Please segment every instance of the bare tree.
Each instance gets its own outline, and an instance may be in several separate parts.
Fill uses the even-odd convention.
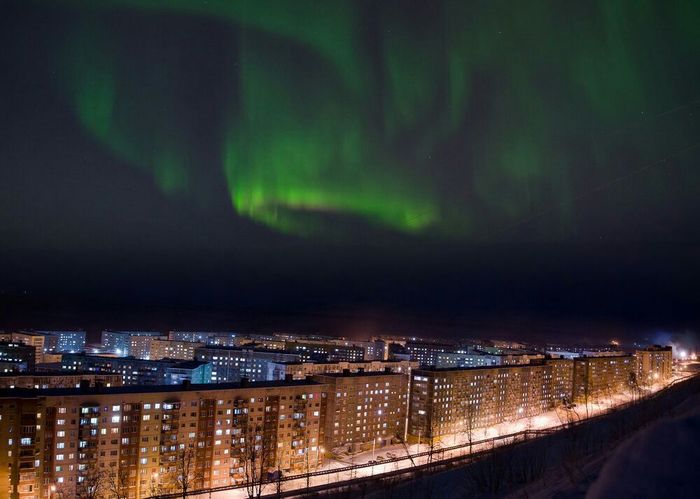
[[[187,446],[181,447],[177,454],[177,459],[174,467],[169,476],[173,486],[183,499],[185,499],[190,491],[195,487],[197,483],[203,479],[203,473],[196,467],[196,452],[193,444]]]
[[[253,423],[245,426],[245,440],[242,458],[245,476],[245,484],[247,493],[249,498],[261,498],[263,485],[266,483],[266,476],[270,466],[272,451],[271,439],[269,433],[265,431],[264,425],[256,424]]]
[[[473,450],[474,432],[476,424],[477,414],[477,410],[475,406],[467,401],[466,405],[464,408],[464,424],[466,432],[469,445],[469,453],[471,454]]]
[[[107,487],[107,478],[104,471],[98,469],[93,466],[89,466],[87,469],[80,473],[79,480],[76,486],[76,494],[79,499],[100,499],[106,491]]]
[[[127,467],[113,467],[105,474],[106,480],[106,489],[110,498],[111,499],[129,499],[129,471]]]
[[[157,474],[153,474],[151,477],[149,487],[149,494],[151,497],[155,497],[165,493],[166,491],[165,489],[159,480]]]

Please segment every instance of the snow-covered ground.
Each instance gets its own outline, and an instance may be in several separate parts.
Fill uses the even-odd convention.
[[[307,486],[323,485],[363,477],[368,477],[427,463],[429,457],[415,455],[429,450],[428,444],[396,445],[384,445],[380,442],[375,449],[351,455],[338,455],[328,458],[321,469],[337,471],[323,475],[286,481],[281,483],[281,490],[288,491],[298,489],[301,493]],[[573,409],[568,410],[560,408],[531,417],[527,417],[483,429],[475,430],[472,436],[472,452],[492,447],[492,442],[480,444],[474,442],[498,437],[505,437],[495,443],[507,444],[513,441],[508,436],[527,430],[535,430],[556,428],[568,422],[581,420],[602,414],[613,408],[632,401],[634,397],[626,392],[592,399],[587,405],[579,404]],[[469,438],[466,433],[444,436],[433,450],[460,445],[465,445],[461,449],[453,450],[433,455],[433,462],[439,459],[446,459],[470,454]],[[245,488],[241,488],[204,494],[197,497],[217,499],[236,499],[249,497]],[[276,493],[276,484],[266,484],[263,489],[263,495]],[[374,465],[356,469],[347,469],[351,466],[371,462],[376,461]],[[380,462],[392,457],[405,459],[388,463]],[[649,391],[655,392],[665,387],[659,383]],[[674,375],[673,381],[683,378],[683,375]]]
[[[605,464],[600,473],[589,489],[586,497],[592,499],[601,499],[623,497],[633,497],[642,499],[669,498],[698,498],[697,472],[700,467],[700,399],[700,394],[685,401],[677,417],[663,420],[648,428],[641,431],[619,446]]]

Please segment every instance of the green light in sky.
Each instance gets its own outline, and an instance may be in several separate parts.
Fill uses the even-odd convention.
[[[147,172],[165,194],[191,195],[204,157],[195,140],[198,130],[191,122],[180,82],[191,78],[191,68],[177,59],[161,56],[169,52],[167,35],[155,38],[156,47],[126,53],[121,41],[139,36],[138,32],[120,33],[108,22],[111,14],[128,11],[163,28],[173,19],[211,19],[225,26],[230,38],[221,78],[231,83],[216,136],[220,164],[216,165],[237,213],[288,233],[308,235],[327,232],[327,217],[347,217],[409,233],[437,233],[469,238],[517,222],[546,207],[556,214],[540,230],[557,235],[576,232],[575,186],[601,184],[630,168],[616,160],[619,149],[628,157],[659,158],[693,138],[686,128],[664,136],[664,140],[647,140],[658,128],[606,138],[609,130],[627,129],[645,112],[677,106],[692,89],[669,75],[696,55],[700,44],[699,28],[700,2],[681,1],[670,5],[649,0],[602,0],[568,8],[542,2],[535,3],[442,1],[407,9],[404,2],[324,0],[269,1],[107,0],[101,2],[66,0],[83,24],[71,33],[61,61],[63,80],[81,125],[116,157]],[[648,30],[660,18],[666,45],[657,47]],[[664,55],[679,50],[687,56],[674,62]]]

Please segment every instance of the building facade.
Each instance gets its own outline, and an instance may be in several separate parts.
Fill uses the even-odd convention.
[[[82,330],[62,330],[60,331],[39,331],[37,332],[45,336],[44,352],[52,352],[59,353],[66,352],[71,353],[84,352],[86,343],[86,332]]]
[[[35,363],[43,363],[43,356],[45,349],[46,336],[42,334],[31,331],[22,331],[20,332],[7,332],[0,334],[0,340],[3,341],[13,343],[20,343],[34,348],[35,352],[34,359]]]
[[[328,386],[327,412],[325,434],[325,446],[328,451],[342,447],[349,447],[353,450],[375,448],[379,448],[390,443],[395,437],[404,437],[408,394],[408,376],[403,374],[387,372],[348,372],[323,374],[314,376],[314,380]]]
[[[0,341],[0,372],[25,371],[31,371],[35,369],[36,363],[36,348],[33,346],[11,341]]]
[[[157,360],[165,358],[175,359],[192,360],[195,358],[195,349],[205,346],[205,343],[163,339],[152,339],[150,343],[150,354],[149,358],[153,360]]]
[[[120,356],[137,355],[132,352],[132,338],[147,337],[159,337],[161,333],[150,331],[112,331],[106,330],[102,332],[102,338],[101,345],[104,352],[111,353]],[[141,343],[136,341],[134,346],[138,347]],[[143,354],[140,350],[137,354]]]
[[[268,381],[269,363],[275,362],[298,361],[300,356],[283,351],[237,347],[207,346],[195,349],[195,356],[196,360],[212,364],[211,383],[230,382],[237,382],[244,378],[254,381]]]
[[[635,352],[636,366],[636,382],[642,386],[648,386],[660,382],[668,381],[672,375],[673,354],[671,346],[664,346],[654,345]]]
[[[616,356],[584,357],[573,358],[573,386],[572,401],[579,403],[587,403],[603,398],[609,398],[615,393],[629,388],[633,382],[635,367],[634,358],[630,355],[620,355]]]
[[[237,346],[239,345],[238,334],[233,332],[182,331],[170,331],[168,334],[168,339],[176,341],[180,341],[204,343],[206,345]]]
[[[408,426],[408,432],[412,439],[430,440],[448,434],[472,432],[476,429],[539,414],[556,406],[571,395],[572,365],[570,360],[546,360],[538,364],[451,369],[419,369],[412,372]]]
[[[61,363],[61,370],[66,372],[75,371],[84,371],[98,373],[111,373],[122,374],[123,385],[166,385],[180,383],[185,380],[198,384],[209,383],[211,379],[212,366],[208,362],[171,360],[155,360],[137,359],[133,357],[106,357],[97,355],[75,354],[64,354]]]
[[[346,362],[348,361],[337,362],[269,362],[267,380],[282,380],[290,378],[293,379],[304,379],[308,376],[312,376],[317,374],[334,373],[341,373],[346,370],[351,373],[361,372],[359,371],[370,372],[386,371],[388,368],[390,372],[405,374],[410,374],[411,370],[418,368],[418,362],[412,361],[383,361],[376,360],[372,361]]]
[[[324,385],[304,381],[246,386],[240,384],[173,387],[128,387],[101,389],[0,390],[0,496],[12,499],[85,497],[85,490],[99,482],[108,497],[139,498],[168,493],[182,493],[183,476],[190,490],[254,482],[274,471],[298,472],[315,469],[323,458],[319,443],[324,440],[326,389]]]
[[[363,347],[333,342],[329,340],[305,340],[303,341],[285,341],[285,350],[298,355],[302,361],[315,361],[319,362],[326,361],[363,361],[365,356],[365,351]]]
[[[111,387],[122,386],[122,377],[120,374],[73,372],[66,372],[59,371],[55,372],[17,373],[6,373],[0,374],[0,389],[13,388],[41,389],[54,388],[78,388],[86,383],[89,386],[95,386],[99,384],[106,387]]]

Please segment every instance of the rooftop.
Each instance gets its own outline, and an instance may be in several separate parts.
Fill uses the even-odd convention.
[[[0,390],[0,398],[28,398],[52,396],[104,395],[148,393],[169,393],[203,391],[214,391],[244,389],[264,389],[278,387],[320,386],[324,383],[304,380],[293,380],[289,381],[271,381],[205,384],[161,385],[147,385],[137,386],[131,385],[115,387],[64,388],[33,389],[19,388]]]
[[[363,377],[393,376],[405,376],[405,373],[401,373],[381,371],[364,371],[360,372],[345,372],[325,373],[321,373],[313,375],[315,377],[327,377],[340,378]]]

